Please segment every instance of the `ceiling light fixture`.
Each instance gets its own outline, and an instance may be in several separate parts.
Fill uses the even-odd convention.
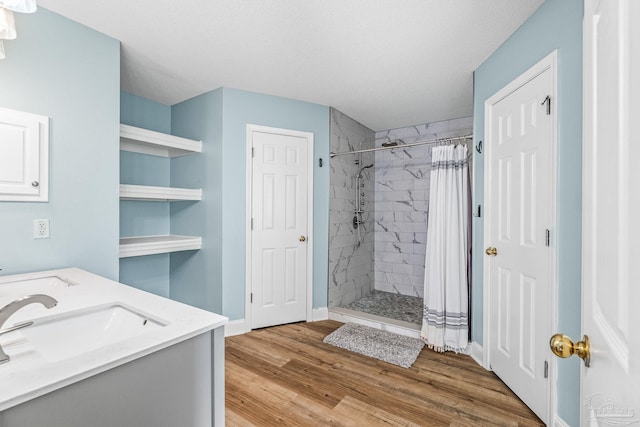
[[[0,59],[5,59],[5,54],[3,40],[11,40],[16,38],[17,34],[15,25],[14,12],[25,13],[33,13],[37,10],[36,0],[0,0]]]

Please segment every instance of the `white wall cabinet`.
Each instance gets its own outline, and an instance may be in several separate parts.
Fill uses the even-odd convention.
[[[120,150],[165,157],[175,157],[202,152],[202,142],[121,124],[120,129]],[[202,247],[201,237],[195,236],[163,235],[165,236],[140,236],[121,238],[119,254],[120,258],[166,253],[188,250],[196,250]],[[202,190],[166,187],[120,184],[120,200],[139,200],[152,202],[193,201],[199,201],[202,197]]]
[[[48,173],[49,117],[8,109],[0,108],[0,201],[39,202],[48,202]]]

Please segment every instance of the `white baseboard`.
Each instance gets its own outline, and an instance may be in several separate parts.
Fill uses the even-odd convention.
[[[249,331],[246,324],[245,319],[239,319],[237,320],[229,321],[225,326],[225,337],[239,335],[243,334]]]
[[[567,423],[561,418],[556,414],[555,414],[553,418],[553,427],[569,427],[571,426]]]
[[[315,322],[316,321],[328,320],[329,319],[329,315],[328,308],[326,307],[322,307],[318,308],[313,308],[312,311],[312,317],[311,321]]]
[[[251,330],[245,319],[240,319],[236,320],[230,321],[225,326],[225,337],[239,335],[247,333]],[[329,320],[328,307],[321,307],[319,308],[314,308],[312,311],[312,317],[311,321]]]
[[[486,368],[484,364],[483,350],[482,345],[476,342],[471,342],[469,348],[469,353],[468,353],[472,358],[475,361],[481,366]]]

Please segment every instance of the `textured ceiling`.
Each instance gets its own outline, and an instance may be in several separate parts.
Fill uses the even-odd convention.
[[[39,0],[39,5],[120,40],[122,44],[121,77],[122,89],[168,105],[173,104],[222,86],[236,88],[333,106],[375,131],[472,115],[472,72],[538,8],[544,0],[241,0]]]

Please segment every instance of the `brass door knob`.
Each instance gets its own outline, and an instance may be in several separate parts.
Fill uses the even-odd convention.
[[[306,237],[302,235],[299,237],[299,241],[301,242],[305,242],[306,241]]]
[[[575,354],[583,360],[586,368],[590,366],[590,346],[589,337],[586,335],[583,336],[583,340],[574,344],[572,340],[567,336],[563,334],[554,334],[551,338],[549,345],[553,354],[561,358],[567,358]]]
[[[488,247],[485,252],[487,255],[492,256],[496,256],[497,254],[497,248],[493,247]]]

